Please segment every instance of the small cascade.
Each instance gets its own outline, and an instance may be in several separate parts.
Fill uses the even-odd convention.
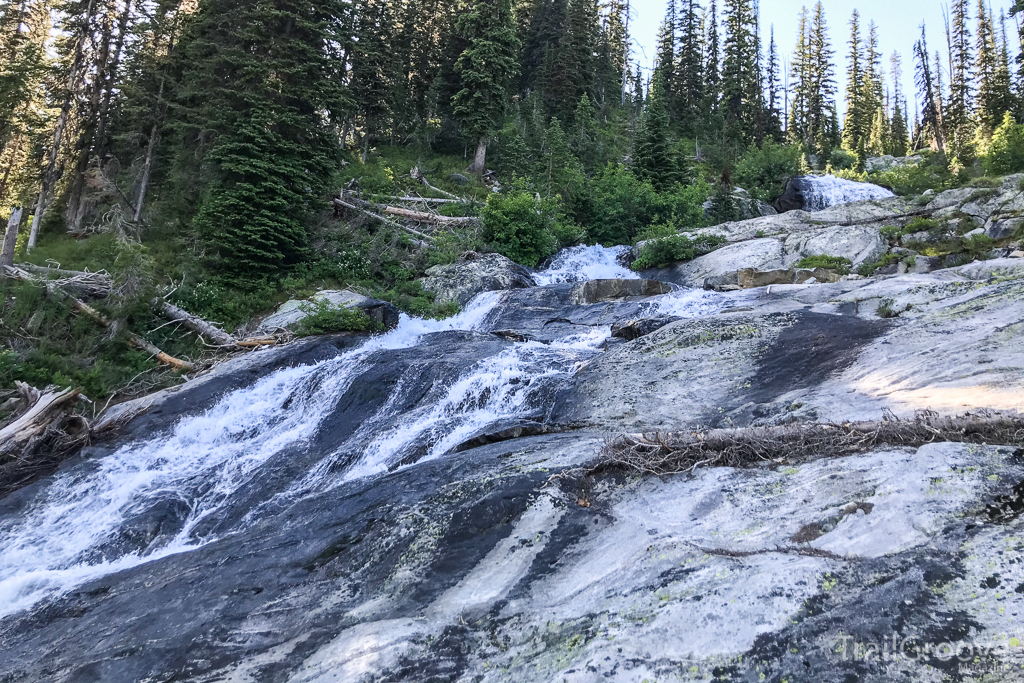
[[[881,199],[895,196],[891,191],[874,184],[849,180],[829,175],[808,175],[792,179],[799,182],[799,187],[803,200],[803,209],[809,212],[818,211],[834,206],[860,201]]]
[[[619,258],[629,252],[630,247],[622,246],[606,248],[600,245],[588,246],[581,245],[564,249],[554,256],[550,266],[545,270],[535,274],[534,279],[539,286],[570,282],[581,282],[600,279],[639,279],[639,275],[619,264]]]

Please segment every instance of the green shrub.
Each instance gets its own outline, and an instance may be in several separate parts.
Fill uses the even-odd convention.
[[[881,257],[878,261],[870,263],[864,263],[857,267],[856,272],[863,276],[868,277],[874,274],[879,268],[891,265],[898,262],[903,258],[899,254],[887,253]]]
[[[853,263],[847,258],[828,255],[811,255],[803,258],[795,264],[797,268],[813,269],[819,267],[833,270],[842,275],[849,274]]]
[[[987,172],[993,175],[1004,175],[1024,170],[1024,126],[1017,124],[1012,115],[1006,111],[1002,122],[996,129],[993,134],[988,153],[983,160],[983,164]]]
[[[686,261],[711,252],[726,242],[726,238],[715,235],[700,235],[692,237],[685,235],[678,235],[649,241],[642,247],[640,256],[631,264],[632,270],[637,271],[665,267],[675,262]]]
[[[984,234],[979,234],[961,238],[961,245],[964,253],[974,258],[982,260],[986,259],[989,253],[993,249],[994,243],[993,239]]]
[[[887,319],[898,317],[902,313],[911,309],[912,305],[908,304],[902,309],[895,308],[895,301],[890,298],[882,298],[879,303],[876,311],[878,316],[882,318]]]
[[[391,303],[400,309],[418,317],[441,319],[449,317],[458,312],[459,307],[456,303],[436,304],[435,299],[436,295],[423,289],[420,281],[407,279],[395,283],[393,287],[385,291],[375,291],[371,294],[377,298]]]
[[[862,179],[890,188],[894,193],[903,196],[919,195],[927,190],[941,191],[955,186],[958,182],[956,178],[947,169],[941,156],[933,158],[927,156],[923,161],[915,165],[897,166],[887,171],[871,174],[863,177]]]
[[[931,231],[941,226],[938,221],[933,219],[922,217],[915,217],[905,225],[902,230],[903,234],[909,234],[926,231]]]
[[[855,169],[858,164],[858,160],[857,156],[841,148],[837,148],[832,151],[829,158],[829,164],[833,171],[839,171]]]
[[[783,194],[787,180],[793,176],[800,175],[802,168],[801,162],[802,154],[799,146],[780,144],[767,137],[760,148],[752,144],[738,161],[733,177],[734,182],[748,191],[752,197],[766,201],[773,201]]]
[[[558,220],[558,203],[556,199],[538,199],[520,186],[507,193],[493,194],[481,211],[483,240],[495,251],[520,264],[533,267],[540,261],[555,252],[558,245],[554,234]]]
[[[381,326],[372,320],[359,308],[336,307],[322,299],[314,302],[303,303],[300,308],[307,316],[299,322],[295,332],[299,336],[311,336],[346,331],[381,331]]]

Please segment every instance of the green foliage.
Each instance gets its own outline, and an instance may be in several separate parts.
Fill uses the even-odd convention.
[[[530,267],[536,266],[541,260],[554,253],[558,246],[553,231],[558,221],[558,202],[551,199],[538,200],[521,186],[506,193],[491,195],[481,213],[483,224],[482,238],[497,252],[517,262]]]
[[[1004,175],[1024,170],[1024,125],[1017,124],[1010,112],[1006,112],[1001,123],[994,131],[989,148],[988,153],[982,162],[987,172],[994,175]]]
[[[390,302],[402,310],[419,317],[441,319],[449,317],[457,313],[459,308],[456,303],[435,304],[435,293],[424,291],[419,280],[406,280],[397,282],[390,289],[373,291],[371,295],[381,300]]]
[[[652,240],[643,245],[640,255],[630,266],[632,270],[639,271],[655,268],[661,268],[680,261],[687,261],[711,252],[726,243],[726,238],[715,235],[699,235],[693,237],[681,234],[673,236]]]
[[[803,258],[794,265],[798,268],[804,268],[808,269],[821,268],[832,269],[839,273],[844,275],[849,273],[853,263],[847,258],[828,255],[814,255]]]
[[[856,272],[861,275],[867,277],[871,276],[880,268],[888,266],[899,262],[903,257],[898,254],[888,253],[881,257],[878,261],[869,263],[864,263],[857,267]]]
[[[462,86],[453,99],[453,112],[467,132],[478,138],[486,136],[500,123],[508,98],[506,87],[518,74],[518,64],[516,58],[519,46],[510,0],[490,0],[472,3],[459,15],[456,26],[459,37],[468,44],[454,65]]]
[[[857,156],[840,147],[832,151],[829,158],[829,165],[834,171],[851,170],[856,168],[858,164],[858,160]]]
[[[739,160],[732,177],[736,184],[747,190],[754,198],[770,202],[782,195],[786,183],[789,178],[800,174],[802,153],[798,145],[782,145],[768,137],[759,148],[753,143]]]
[[[902,196],[918,195],[928,190],[942,191],[956,185],[958,181],[943,164],[927,160],[915,165],[897,166],[887,171],[871,174],[863,179],[889,188],[895,193]]]
[[[895,308],[895,303],[893,299],[889,298],[882,298],[878,304],[876,312],[879,317],[885,319],[889,319],[897,317],[902,313],[910,310],[912,305],[908,303],[904,309],[899,309]]]
[[[361,332],[382,330],[381,326],[372,320],[360,308],[335,307],[325,300],[321,299],[316,301],[303,303],[299,308],[307,315],[297,325],[296,332],[297,336],[311,336],[346,331],[356,331]]]

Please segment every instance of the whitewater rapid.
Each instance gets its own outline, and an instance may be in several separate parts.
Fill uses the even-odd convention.
[[[402,391],[401,381],[384,405],[332,454],[316,463],[293,486],[250,511],[228,531],[211,532],[205,523],[232,505],[233,498],[273,457],[285,451],[306,448],[352,382],[366,370],[374,352],[413,348],[428,334],[454,330],[486,332],[491,329],[490,317],[504,293],[490,292],[477,295],[459,315],[437,322],[402,315],[398,327],[328,361],[275,371],[247,387],[230,392],[202,414],[183,417],[165,434],[124,445],[112,454],[86,462],[54,477],[17,516],[0,517],[0,618],[28,608],[46,598],[62,594],[90,580],[177,553],[189,552],[257,521],[265,511],[357,478],[376,475],[400,466],[413,447],[424,451],[414,462],[441,457],[493,424],[537,414],[540,391],[563,378],[567,379],[605,347],[611,328],[601,325],[547,344],[531,341],[514,344],[470,366],[432,402],[403,415],[394,407]],[[534,276],[540,286],[594,279],[639,277],[617,263],[624,248],[573,247],[556,256],[550,268]],[[722,295],[698,290],[682,290],[651,299],[654,314],[697,318],[723,307]],[[177,528],[136,549],[119,537],[123,527],[160,505],[180,510]]]

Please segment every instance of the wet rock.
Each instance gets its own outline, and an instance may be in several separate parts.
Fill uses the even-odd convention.
[[[888,251],[888,243],[876,228],[857,226],[836,226],[815,231],[790,235],[785,242],[787,260],[794,261],[807,256],[826,255],[848,258],[855,266],[865,262],[869,263],[877,260]]]
[[[313,295],[310,301],[290,300],[281,305],[276,311],[261,322],[257,329],[257,333],[270,333],[279,329],[295,330],[300,322],[309,315],[308,309],[311,304],[316,305],[322,302],[333,308],[360,309],[373,321],[386,329],[391,329],[398,325],[400,313],[394,305],[347,290],[323,290]]]
[[[433,267],[426,271],[426,275],[420,282],[425,290],[436,293],[436,303],[448,303],[452,302],[464,305],[481,292],[534,287],[535,283],[530,270],[499,254],[493,253],[480,255],[472,251],[473,257],[453,264]]]
[[[673,283],[693,287],[701,287],[707,278],[731,277],[741,269],[746,268],[764,270],[785,267],[782,241],[771,238],[760,238],[726,245],[708,254],[670,268],[643,273]]]
[[[656,318],[636,319],[629,320],[613,325],[611,329],[612,337],[624,339],[630,341],[647,335],[665,326],[681,319],[675,316],[661,316]]]
[[[647,297],[667,294],[673,290],[670,285],[660,281],[644,279],[601,279],[576,284],[573,288],[571,298],[572,302],[576,304],[592,304],[615,300],[639,297]]]

